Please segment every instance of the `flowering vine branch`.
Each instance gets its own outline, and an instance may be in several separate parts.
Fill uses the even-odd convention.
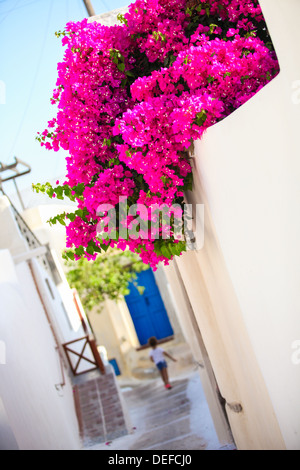
[[[258,0],[138,0],[130,6],[127,14],[119,16],[120,25],[107,27],[95,22],[68,23],[64,32],[57,33],[66,49],[63,62],[58,65],[58,80],[51,101],[58,106],[57,116],[48,123],[48,128],[37,137],[43,147],[56,151],[61,148],[70,152],[67,161],[67,178],[63,186],[35,185],[35,189],[46,193],[51,197],[70,197],[78,203],[78,209],[71,217],[67,214],[59,216],[52,222],[67,223],[67,258],[78,259],[83,256],[91,260],[109,246],[138,253],[143,262],[155,268],[159,262],[167,263],[186,249],[185,241],[176,239],[174,219],[171,213],[174,206],[184,206],[184,191],[192,190],[192,171],[188,150],[193,141],[202,137],[206,129],[223,119],[246,102],[279,73],[279,66]],[[162,216],[150,210],[153,206],[170,208],[168,223],[168,237],[164,237],[164,224],[153,231],[152,222]],[[117,209],[114,213],[116,228],[114,237],[110,237],[109,219],[111,212],[98,210],[104,207]],[[120,205],[126,199],[125,218],[115,217]],[[126,230],[143,226],[137,237],[126,236]],[[130,209],[134,204],[137,209],[134,215]],[[99,232],[99,222],[105,222]]]

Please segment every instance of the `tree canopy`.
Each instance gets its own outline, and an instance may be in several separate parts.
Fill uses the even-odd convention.
[[[108,252],[97,257],[95,261],[89,261],[83,258],[75,262],[69,261],[66,263],[68,268],[67,278],[71,286],[77,290],[84,308],[89,311],[96,307],[101,311],[101,305],[106,299],[119,300],[124,296],[129,294],[129,282],[135,282],[137,287],[141,294],[144,290],[143,286],[139,286],[136,282],[137,278],[137,273],[150,268],[142,262],[138,256],[128,251],[124,252],[117,250],[109,250]]]

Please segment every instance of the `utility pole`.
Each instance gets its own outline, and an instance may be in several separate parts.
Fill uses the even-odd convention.
[[[83,0],[84,3],[89,16],[89,17],[96,16],[95,11],[92,5],[91,0]]]

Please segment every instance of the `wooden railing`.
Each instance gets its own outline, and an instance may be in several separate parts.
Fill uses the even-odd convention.
[[[100,355],[98,351],[95,339],[89,336],[87,336],[71,341],[62,345],[67,357],[72,372],[75,376],[79,375],[95,370],[99,369],[103,375],[105,372],[105,368]],[[82,342],[81,352],[76,351],[70,347],[70,346],[80,342]],[[79,366],[82,365],[83,361],[87,363],[93,366],[79,371]],[[89,350],[89,357],[86,355]],[[76,361],[74,362],[75,357]]]

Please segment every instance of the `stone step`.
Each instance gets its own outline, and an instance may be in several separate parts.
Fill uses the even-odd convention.
[[[128,427],[126,422],[124,410],[117,382],[113,373],[106,373],[108,374],[97,376],[91,378],[87,376],[85,381],[84,378],[76,383],[73,388],[82,442],[84,447],[89,447],[93,445],[108,441],[128,434]]]

